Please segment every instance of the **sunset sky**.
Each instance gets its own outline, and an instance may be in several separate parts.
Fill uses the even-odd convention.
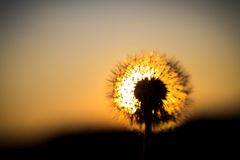
[[[48,3],[32,2],[5,4],[1,6],[0,53],[0,139],[21,139],[54,133],[60,130],[66,129],[95,127],[100,128],[121,128],[128,124],[111,108],[111,101],[107,97],[108,87],[107,80],[111,75],[111,71],[117,63],[123,60],[129,55],[145,51],[157,51],[165,54],[169,57],[180,61],[182,65],[191,76],[191,81],[193,88],[192,98],[194,102],[192,106],[193,114],[189,117],[200,116],[224,116],[236,112],[240,113],[240,102],[239,98],[240,94],[240,20],[239,2],[231,1],[179,1],[121,1],[117,2],[103,1],[92,1]]]

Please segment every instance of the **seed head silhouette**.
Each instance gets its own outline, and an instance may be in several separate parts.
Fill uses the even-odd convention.
[[[182,122],[184,116],[184,112],[188,105],[191,88],[189,84],[189,77],[179,64],[179,62],[167,59],[165,55],[162,55],[157,52],[152,52],[150,53],[143,53],[129,57],[123,62],[118,64],[115,70],[112,71],[113,75],[110,81],[112,87],[110,95],[114,104],[113,106],[118,109],[131,120],[134,127],[141,130],[149,133],[153,131],[156,132],[170,129],[175,127]]]

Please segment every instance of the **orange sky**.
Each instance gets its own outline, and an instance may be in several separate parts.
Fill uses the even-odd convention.
[[[107,78],[111,75],[110,71],[116,63],[124,59],[127,55],[136,53],[142,50],[150,51],[156,50],[176,59],[180,60],[185,69],[190,73],[194,90],[192,96],[195,102],[193,106],[194,114],[199,114],[219,112],[234,111],[239,108],[223,108],[229,104],[239,106],[240,84],[239,64],[240,56],[239,39],[240,35],[238,19],[235,18],[235,11],[229,12],[231,6],[226,9],[211,4],[193,5],[174,3],[146,3],[85,3],[53,5],[48,5],[32,8],[21,8],[15,14],[6,16],[6,28],[1,39],[0,72],[1,76],[0,85],[0,132],[3,137],[22,137],[55,131],[62,128],[80,128],[84,126],[97,126],[105,128],[109,126],[121,128],[123,121],[116,121],[117,113],[113,113],[110,101],[106,98],[107,88]]]

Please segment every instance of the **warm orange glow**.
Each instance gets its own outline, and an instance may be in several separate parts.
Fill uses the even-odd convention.
[[[38,137],[47,136],[61,130],[93,128],[123,129],[123,126],[130,126],[124,114],[117,118],[112,110],[116,108],[109,107],[110,100],[106,96],[106,92],[110,90],[106,85],[106,79],[109,75],[109,71],[118,60],[124,59],[125,55],[142,49],[149,50],[155,49],[168,54],[169,57],[173,57],[182,62],[187,70],[191,75],[191,81],[194,86],[194,92],[190,95],[194,100],[188,120],[204,117],[213,117],[231,116],[239,113],[240,95],[240,70],[240,44],[239,17],[230,6],[221,7],[212,3],[201,3],[202,5],[187,2],[175,3],[164,1],[132,3],[125,1],[119,1],[111,3],[101,3],[89,1],[79,1],[75,3],[57,3],[53,5],[43,4],[17,5],[16,9],[7,4],[2,14],[3,26],[0,39],[0,78],[0,141],[4,140],[25,139],[32,137]]]
[[[138,116],[134,117],[134,115],[137,109],[140,109],[141,103],[135,96],[134,92],[137,82],[142,80],[146,78],[150,80],[152,78],[161,80],[165,84],[167,89],[167,93],[166,98],[163,102],[163,106],[164,110],[178,119],[180,114],[185,107],[188,100],[188,95],[190,91],[188,83],[188,76],[179,68],[178,64],[167,60],[165,56],[160,55],[154,52],[150,54],[143,54],[137,57],[131,57],[127,59],[125,63],[119,65],[117,71],[113,73],[115,73],[115,77],[113,81],[113,91],[112,95],[113,101],[116,107],[124,113],[136,119]],[[177,125],[175,121],[168,121],[160,124],[156,127],[158,131],[171,128]],[[159,109],[157,112],[159,117],[162,115]]]

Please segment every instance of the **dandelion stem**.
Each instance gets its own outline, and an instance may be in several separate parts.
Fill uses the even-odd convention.
[[[154,112],[155,110],[159,109],[162,99],[164,99],[166,95],[167,90],[164,83],[161,81],[157,79],[153,79],[149,80],[150,79],[145,79],[143,80],[138,82],[135,89],[134,93],[136,98],[141,102],[141,108],[143,115],[143,120],[145,124],[145,131],[143,139],[143,159],[150,159],[151,155],[151,146],[152,132],[152,128]]]
[[[152,131],[152,117],[151,110],[147,108],[150,108],[148,107],[144,107],[143,105],[149,106],[147,105],[149,104],[143,104],[142,102],[142,107],[145,108],[144,113],[145,117],[144,115],[145,123],[145,130],[143,138],[143,159],[145,160],[150,159],[151,155],[151,147]]]

